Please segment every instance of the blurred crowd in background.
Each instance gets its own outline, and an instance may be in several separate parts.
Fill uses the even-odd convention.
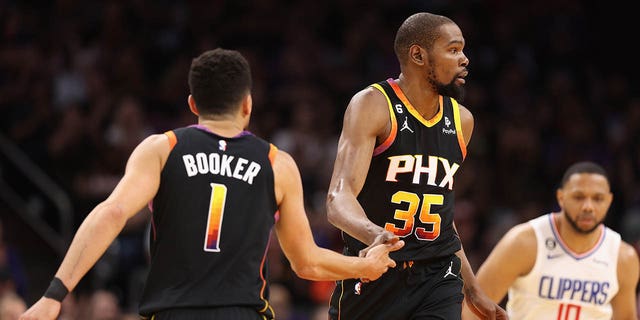
[[[340,233],[327,222],[324,203],[345,108],[353,94],[372,83],[400,75],[393,47],[394,34],[401,22],[411,14],[422,10],[447,15],[460,25],[466,40],[465,53],[470,60],[464,103],[475,115],[475,128],[466,161],[456,175],[456,221],[468,257],[476,270],[508,227],[556,209],[555,190],[566,167],[577,160],[593,160],[609,171],[615,198],[606,223],[640,250],[640,92],[636,76],[638,56],[630,49],[635,38],[630,10],[614,2],[567,0],[515,1],[491,0],[397,0],[375,1],[347,0],[257,0],[129,1],[61,0],[55,1],[3,0],[0,9],[0,134],[54,181],[70,198],[74,215],[70,222],[74,231],[91,209],[108,195],[122,175],[128,155],[145,136],[196,122],[187,105],[187,75],[191,60],[203,51],[219,47],[239,50],[250,60],[254,81],[251,131],[294,155],[302,173],[309,219],[318,245],[341,251]],[[62,319],[135,319],[137,301],[145,274],[149,212],[144,211],[131,220],[119,238],[66,301]],[[0,237],[0,311],[21,309],[35,301],[43,292],[62,258],[22,222],[24,213],[6,204],[0,196],[0,217],[5,225]],[[301,281],[291,271],[276,242],[272,241],[269,267],[272,299],[279,320],[325,319],[332,283]],[[38,199],[38,190],[2,157],[0,172],[3,193],[10,188],[29,200]],[[64,228],[46,202],[29,210],[57,230]]]

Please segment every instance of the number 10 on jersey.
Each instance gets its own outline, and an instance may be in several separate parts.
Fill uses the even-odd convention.
[[[568,303],[560,303],[557,316],[557,320],[579,320],[580,318],[581,306],[579,305]]]
[[[223,218],[225,203],[227,192],[227,187],[221,184],[211,183],[212,192],[211,193],[209,208],[207,223],[207,229],[204,246],[204,251],[211,252],[220,252],[220,242],[221,226]]]

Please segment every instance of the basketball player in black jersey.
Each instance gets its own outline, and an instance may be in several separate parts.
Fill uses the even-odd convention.
[[[275,316],[269,303],[265,258],[273,225],[280,244],[294,271],[302,278],[317,280],[333,280],[361,277],[375,279],[396,263],[389,258],[389,252],[400,249],[404,243],[386,244],[373,248],[365,258],[348,257],[317,246],[313,239],[303,204],[303,193],[299,171],[291,156],[245,130],[252,110],[250,67],[246,60],[237,51],[217,49],[204,53],[193,60],[189,74],[190,95],[187,101],[191,109],[198,117],[198,124],[150,136],[138,145],[129,158],[124,176],[110,196],[90,213],[80,227],[62,263],[44,296],[19,319],[55,319],[60,311],[60,302],[90,269],[122,229],[127,220],[148,204],[152,208],[151,265],[140,304],[140,314],[145,319],[240,319],[271,319]]]
[[[406,19],[397,31],[394,48],[402,71],[397,79],[388,79],[372,85],[354,95],[347,108],[327,200],[328,219],[342,231],[346,256],[364,255],[372,245],[405,240],[404,248],[391,254],[398,266],[373,282],[362,279],[339,280],[331,299],[330,318],[354,320],[393,319],[460,319],[464,296],[477,314],[486,319],[504,319],[507,314],[480,290],[463,250],[454,223],[454,177],[464,160],[473,129],[473,118],[471,112],[455,100],[461,98],[469,61],[463,52],[465,41],[459,27],[447,17],[426,13],[417,13]]]

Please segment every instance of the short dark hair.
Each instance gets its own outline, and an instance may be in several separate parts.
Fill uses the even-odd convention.
[[[188,82],[191,94],[195,101],[201,116],[212,115],[223,115],[232,111],[251,90],[252,82],[250,67],[246,59],[237,51],[218,48],[216,49],[207,51],[192,60],[188,78]]]
[[[394,43],[394,50],[400,63],[404,63],[406,59],[406,55],[409,49],[412,45],[417,44],[429,51],[431,50],[435,41],[440,35],[438,30],[440,26],[451,23],[455,24],[452,20],[447,17],[441,15],[437,15],[425,12],[421,12],[409,16],[402,24],[397,31]]]
[[[582,162],[578,162],[570,166],[565,172],[562,179],[560,187],[563,187],[571,177],[574,174],[580,174],[584,173],[591,174],[596,174],[601,175],[606,178],[607,182],[609,182],[609,178],[604,168],[596,163],[588,161],[584,161]]]

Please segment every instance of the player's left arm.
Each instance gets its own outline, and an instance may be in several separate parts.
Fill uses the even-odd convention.
[[[617,274],[619,287],[619,291],[611,301],[613,312],[613,319],[618,320],[637,320],[636,291],[640,275],[640,266],[638,254],[632,246],[622,241],[618,257]]]
[[[501,308],[498,304],[492,301],[484,292],[480,286],[476,278],[472,268],[467,258],[463,246],[456,254],[461,261],[461,275],[464,281],[463,291],[465,296],[465,300],[467,306],[474,314],[482,319],[506,319],[508,318],[505,310]],[[457,229],[454,222],[454,228],[457,234]]]
[[[474,119],[472,113],[464,106],[459,104],[460,116],[461,123],[465,145],[469,144],[472,134],[474,126]],[[461,272],[462,276],[465,281],[465,289],[468,289],[468,286],[476,284],[475,276],[470,264],[467,258],[463,248],[462,248],[455,254],[460,258],[461,262]],[[456,233],[458,232],[454,221],[454,228]]]
[[[467,108],[460,104],[459,103],[460,117],[463,137],[466,147],[469,144],[472,134],[474,126],[474,119],[472,114]],[[467,258],[463,248],[462,248],[455,254],[460,258],[461,262],[461,272],[462,276],[465,281],[465,287],[472,284],[476,284],[475,276],[470,264]],[[454,221],[454,228],[456,233],[458,232]]]
[[[479,317],[481,313],[487,319],[507,319],[506,311],[496,303],[489,299],[480,287],[476,279],[472,268],[467,258],[463,246],[456,254],[461,259],[461,275],[464,280],[464,287],[465,299],[472,302],[468,307],[473,310]],[[472,113],[465,107],[459,104],[460,117],[463,137],[466,149],[471,139],[474,127],[474,119]],[[454,222],[454,228],[456,233],[458,232]]]

